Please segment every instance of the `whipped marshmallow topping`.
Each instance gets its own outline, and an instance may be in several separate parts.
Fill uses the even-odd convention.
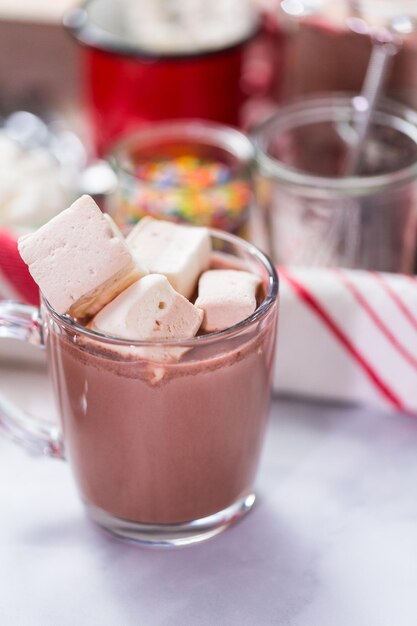
[[[209,232],[206,228],[181,225],[145,217],[136,225],[125,239],[137,263],[146,266],[151,273],[157,273],[165,275],[175,290],[189,299],[195,290],[199,275],[210,266],[211,244]]]
[[[52,307],[60,314],[67,313],[75,317],[83,318],[94,314],[133,282],[147,273],[147,269],[135,262],[125,242],[115,233],[114,228],[90,196],[82,196],[67,209],[61,212],[34,233],[25,235],[19,239],[18,246],[21,257],[26,263],[33,278]]]
[[[166,277],[160,274],[149,274],[133,284],[119,295],[99,312],[90,323],[91,329],[102,333],[127,339],[138,340],[188,339],[196,335],[202,322],[203,312],[196,307],[184,297],[173,289]]]
[[[233,45],[245,38],[253,31],[256,20],[256,11],[251,0],[181,0],[170,1],[162,0],[124,0],[124,13],[125,36],[131,43],[149,51],[168,54],[179,54],[177,53],[217,50]],[[109,23],[108,27],[114,31],[114,25]]]
[[[246,271],[232,270],[208,270],[201,275],[198,288],[198,296],[194,305],[204,311],[202,327],[207,333],[225,329],[245,319],[255,311],[257,305],[256,293],[261,282],[260,277]]]

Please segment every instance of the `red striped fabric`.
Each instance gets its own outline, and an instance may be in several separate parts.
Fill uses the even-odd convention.
[[[0,230],[0,280],[6,280],[19,295],[22,302],[37,305],[39,304],[39,291],[37,286],[30,275],[27,267],[19,255],[17,247],[17,239],[5,230]]]
[[[410,365],[417,371],[417,358],[404,347],[390,329],[384,322],[372,305],[343,271],[338,269],[334,269],[334,272],[350,292],[358,304],[365,312],[378,328],[380,331],[394,348],[407,362]]]
[[[306,287],[293,276],[292,276],[288,268],[278,267],[280,277],[285,279],[299,297],[310,309],[316,315],[317,315],[337,341],[343,346],[372,383],[377,390],[389,405],[399,411],[406,412],[407,408],[397,394],[392,390],[387,382],[383,380],[375,369],[357,347],[352,342],[340,326],[332,318],[315,297]]]
[[[377,272],[373,272],[372,274],[377,282],[396,305],[397,307],[415,330],[417,331],[417,316],[413,314],[413,313],[401,299],[400,297],[394,290],[381,274]]]

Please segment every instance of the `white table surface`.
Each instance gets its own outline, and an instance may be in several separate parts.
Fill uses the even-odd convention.
[[[401,415],[389,415],[356,408],[329,407],[280,400],[273,403],[270,426],[258,481],[260,497],[257,507],[243,521],[210,541],[188,548],[165,550],[145,549],[109,538],[86,519],[75,490],[68,467],[64,462],[30,457],[9,442],[0,440],[0,626],[148,626],[275,625],[290,626],[417,626],[417,420]],[[51,412],[52,402],[44,371],[24,370],[20,371],[0,364],[0,389],[35,411]]]

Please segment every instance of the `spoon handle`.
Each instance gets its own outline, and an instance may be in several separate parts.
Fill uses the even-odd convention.
[[[355,143],[349,151],[347,157],[345,167],[345,176],[353,175],[357,173],[359,168],[365,142],[367,138],[375,109],[388,75],[392,59],[398,50],[398,48],[393,42],[382,42],[374,40],[372,46],[371,54],[360,96],[353,98],[353,106],[355,110],[355,122],[354,122],[357,138]]]

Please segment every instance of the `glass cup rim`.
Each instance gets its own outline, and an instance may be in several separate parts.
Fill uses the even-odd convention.
[[[145,147],[151,147],[153,143],[157,144],[163,140],[179,141],[197,145],[199,141],[219,148],[232,155],[239,164],[238,172],[229,180],[222,183],[213,183],[202,189],[200,193],[206,193],[215,188],[218,189],[230,185],[234,179],[240,176],[247,176],[255,160],[255,152],[253,143],[244,133],[230,126],[199,119],[189,119],[157,122],[153,124],[119,139],[108,153],[107,158],[115,173],[124,177],[134,183],[140,182],[141,186],[153,188],[154,182],[138,179],[130,168],[123,165],[122,160],[132,146]],[[165,193],[175,190],[184,190],[182,185],[169,185],[160,190]]]
[[[285,187],[296,187],[311,192],[315,195],[333,194],[334,196],[369,195],[409,182],[417,178],[417,162],[390,173],[364,176],[329,177],[310,174],[287,165],[281,161],[268,155],[266,147],[268,139],[286,116],[301,117],[302,113],[309,114],[306,122],[332,120],[330,114],[332,110],[352,108],[352,99],[359,94],[330,92],[315,95],[307,98],[297,98],[288,104],[282,107],[270,117],[255,128],[251,135],[255,149],[255,158],[258,170],[265,173],[266,177],[271,177]],[[381,98],[377,110],[377,114],[389,116],[409,129],[410,133],[406,133],[395,127],[417,143],[417,112],[409,107],[388,98]],[[329,113],[327,118],[315,117],[321,110]]]
[[[131,340],[104,334],[92,330],[80,324],[67,315],[61,315],[56,312],[45,297],[41,294],[41,300],[46,309],[53,319],[68,330],[84,336],[91,340],[105,344],[139,348],[148,347],[154,348],[163,347],[200,347],[238,335],[242,331],[265,317],[278,298],[279,286],[279,280],[277,271],[274,265],[267,255],[260,250],[257,246],[234,235],[221,230],[209,228],[210,236],[222,239],[227,242],[244,248],[246,252],[262,264],[268,275],[268,290],[263,301],[251,315],[238,323],[225,329],[204,335],[196,336],[189,339],[139,340]]]

